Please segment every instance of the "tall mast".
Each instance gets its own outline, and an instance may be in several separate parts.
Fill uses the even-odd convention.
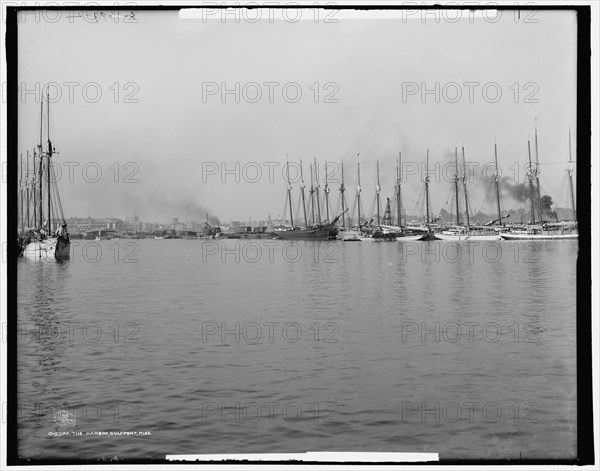
[[[467,176],[466,174],[467,170],[465,156],[464,146],[463,144],[462,148],[463,172],[463,183],[465,199],[465,204],[467,224],[467,230],[471,229],[470,228],[470,221],[469,210],[467,190]]]
[[[25,181],[26,191],[26,227],[30,227],[30,196],[29,173],[29,151],[27,151],[26,170],[26,177]]]
[[[496,192],[497,206],[497,210],[498,224],[502,224],[501,208],[500,204],[500,200],[499,179],[500,179],[498,165],[497,150],[497,146],[496,141],[494,145],[495,159],[495,184]]]
[[[425,186],[426,200],[426,223],[429,229],[429,178],[428,169],[429,153],[429,149],[427,149],[426,166]]]
[[[40,119],[40,135],[38,147],[41,148],[42,148],[43,136],[43,95],[39,95],[41,96],[41,100]]]
[[[576,215],[576,210],[574,194],[573,180],[572,176],[573,170],[572,160],[571,147],[571,130],[569,126],[569,163],[568,174],[570,191],[572,211],[573,213],[573,220],[575,221],[577,220]]]
[[[40,123],[40,140],[38,146],[38,155],[39,159],[38,170],[38,198],[37,204],[39,205],[38,210],[38,228],[41,229],[43,225],[43,216],[42,212],[43,204],[43,190],[42,186],[43,178],[43,147],[42,143],[43,121],[43,95],[41,100]]]
[[[315,179],[316,193],[316,201],[318,213],[318,222],[320,223],[322,222],[321,213],[320,201],[319,190],[319,185],[318,168],[317,163],[315,157],[314,162]]]
[[[535,193],[533,180],[534,172],[532,167],[530,141],[528,138],[528,145],[529,167],[528,176],[530,187],[531,214],[531,223],[534,224],[535,222],[535,204],[534,206]]]
[[[37,176],[38,174],[36,164],[36,151],[34,148],[32,159],[33,166],[32,185],[31,187],[33,215],[32,223],[32,227],[36,227],[38,220],[37,212],[38,208],[37,203]]]
[[[460,226],[460,221],[459,198],[459,185],[458,164],[457,151],[457,147],[455,147],[455,167],[456,171],[455,176],[455,189],[456,211],[456,224]]]
[[[47,210],[48,234],[52,233],[51,212],[51,167],[52,145],[50,139],[50,129],[49,92],[47,92],[47,144],[48,146],[46,164],[47,162]]]
[[[325,161],[325,188],[324,188],[326,207],[326,221],[329,222],[329,190],[330,192],[328,185],[328,176],[327,161]]]
[[[399,152],[398,164],[397,171],[397,210],[398,226],[402,228],[402,209],[401,186],[401,152]]]
[[[345,196],[344,175],[343,160],[341,163],[341,184],[340,189],[341,195],[342,217],[342,227],[346,228],[345,219]]]
[[[380,223],[380,189],[379,168],[379,161],[376,162],[377,172],[377,179],[376,194],[377,214],[377,224],[379,227]]]
[[[289,161],[287,161],[287,153],[286,155],[287,166],[286,168],[287,172],[288,188],[288,197],[290,213],[290,222],[293,229],[294,226],[293,220],[292,201],[291,190],[292,188],[289,175]]]
[[[357,166],[357,179],[358,183],[357,188],[357,196],[358,216],[358,227],[360,230],[361,224],[361,210],[360,195],[361,191],[360,182],[360,164],[358,161]],[[358,156],[360,154],[357,154],[357,158]]]
[[[311,208],[312,220],[313,226],[315,223],[315,216],[314,197],[314,193],[315,191],[313,183],[313,165],[309,166],[311,177],[311,186],[310,190]]]
[[[19,206],[20,220],[21,234],[24,230],[23,207],[23,196],[24,190],[23,185],[23,165],[22,152],[20,155],[19,179]]]
[[[536,164],[535,168],[536,190],[537,194],[538,212],[541,224],[543,222],[543,218],[541,200],[540,191],[539,170],[538,147],[537,128],[536,124],[535,131],[535,150]]]
[[[308,223],[306,211],[305,194],[304,189],[305,191],[305,184],[303,178],[303,169],[302,160],[300,160],[300,164],[301,186],[301,194],[303,209],[304,223],[305,227],[308,227]]]

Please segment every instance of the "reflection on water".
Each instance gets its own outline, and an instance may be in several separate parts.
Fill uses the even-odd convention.
[[[442,458],[573,458],[576,451],[575,271],[578,243],[569,241],[541,242],[534,246],[499,243],[494,247],[465,243],[339,243],[297,242],[301,255],[292,262],[283,256],[281,241],[271,255],[261,241],[138,240],[134,257],[129,247],[114,247],[115,241],[101,241],[102,255],[93,263],[76,254],[68,262],[19,262],[18,323],[19,454],[28,458],[164,458],[164,454],[197,453],[340,451],[439,452]]]

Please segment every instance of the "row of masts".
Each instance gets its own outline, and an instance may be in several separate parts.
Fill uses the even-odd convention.
[[[310,185],[309,196],[310,218],[307,213],[307,205],[305,192],[306,186],[304,180],[302,160],[300,160],[300,196],[305,225],[309,222],[314,226],[330,220],[330,204],[329,199],[330,189],[328,175],[328,165],[325,161],[325,182],[324,186],[325,202],[325,220],[322,219],[319,188],[318,168],[316,158],[310,166]],[[397,222],[400,227],[403,222],[401,184],[401,153],[400,151],[396,171],[396,177],[395,190],[397,210]],[[344,179],[344,163],[341,161],[341,183],[339,188],[341,205],[341,226],[346,228],[346,213],[348,207],[346,199],[346,189]],[[363,224],[361,210],[362,212],[361,194],[362,190],[361,185],[360,163],[357,163],[357,180],[356,197],[357,219],[359,227]],[[381,193],[379,164],[377,160],[376,211],[375,217],[378,225],[382,224],[381,207]],[[294,216],[292,200],[292,187],[289,172],[289,163],[287,169],[287,176],[288,184],[286,205],[288,205],[290,213],[290,223],[294,227]],[[390,223],[391,215],[386,222]]]
[[[458,173],[459,168],[458,161],[458,147],[455,147],[455,167],[456,171],[454,180],[455,192],[456,214],[456,224],[460,225],[459,187],[459,183],[462,181],[464,192],[467,226],[468,228],[470,225],[469,206],[468,202],[467,181],[465,155],[465,150],[463,145],[462,148],[463,173],[460,177]],[[496,148],[495,144],[495,156],[496,178],[497,202],[498,206],[497,209],[499,220],[501,217],[499,191],[498,182],[499,178]],[[427,169],[428,165],[429,150],[427,156]],[[428,185],[429,181],[427,179],[426,184]],[[429,220],[426,221],[429,225]],[[426,189],[428,192],[428,187]]]
[[[325,180],[324,184],[325,206],[325,219],[323,222],[322,218],[319,188],[318,165],[315,157],[314,164],[309,165],[310,173],[310,187],[309,194],[311,221],[313,226],[330,221],[330,206],[329,197],[330,191],[328,175],[328,165],[325,161]],[[341,221],[342,227],[346,227],[346,210],[348,209],[345,194],[346,190],[344,182],[344,166],[342,161],[341,166],[341,183],[339,189],[341,197]],[[307,206],[306,201],[305,190],[306,186],[304,180],[302,160],[300,160],[300,193],[305,225],[308,225]],[[290,218],[291,225],[294,226],[294,221],[292,199],[292,187],[289,172],[289,163],[287,169],[288,190],[287,191],[287,204],[289,204]],[[361,223],[361,206],[360,163],[358,163],[357,170],[357,194],[356,192],[359,226]],[[377,162],[377,180],[376,193],[377,215],[377,225],[381,224],[380,201],[379,162]],[[401,206],[400,184],[400,158],[397,170],[397,182],[396,184],[398,203]],[[398,210],[398,221],[401,221],[401,207]]]
[[[531,147],[531,142],[528,138],[528,165],[527,175],[530,193],[530,204],[531,224],[543,223],[543,211],[541,194],[538,143],[538,134],[536,125],[534,137],[535,165],[532,164]],[[567,170],[567,174],[569,186],[570,200],[573,220],[577,221],[573,179],[573,164],[571,146],[571,130],[569,127],[569,137],[568,141],[569,151],[569,166]]]
[[[527,174],[530,191],[531,219],[532,223],[543,221],[542,205],[540,193],[538,141],[536,128],[534,141],[536,165],[532,165],[531,154],[531,143],[528,139],[528,150],[529,166]],[[467,187],[465,148],[461,146],[462,160],[462,174],[459,176],[458,147],[455,147],[455,168],[454,187],[456,210],[456,225],[461,226],[459,195],[461,182],[464,196],[465,208],[466,226],[470,228],[470,218],[469,197]],[[322,223],[322,219],[319,189],[318,168],[316,160],[310,166],[310,188],[309,192],[311,222],[313,226]],[[396,170],[395,192],[397,213],[396,217],[397,225],[403,228],[403,207],[401,186],[402,178],[402,153],[399,152]],[[497,218],[492,222],[501,226],[503,218],[501,208],[500,187],[500,173],[498,163],[498,146],[494,142],[496,214]],[[373,218],[378,226],[382,225],[381,208],[381,195],[379,160],[376,164],[377,180],[375,195],[376,213]],[[568,175],[571,204],[574,219],[576,220],[575,200],[572,176],[573,172],[573,163],[571,153],[571,133],[569,128],[569,162]],[[427,149],[426,161],[425,184],[426,226],[431,225],[430,210],[429,183],[429,149]],[[344,166],[341,162],[341,184],[339,189],[341,201],[342,218],[341,223],[342,227],[346,227],[346,218],[345,213],[348,208],[345,195],[346,191],[344,180]],[[307,227],[309,223],[306,200],[302,160],[300,160],[300,191],[304,220]],[[362,227],[363,223],[361,211],[361,184],[360,165],[358,161],[357,169],[356,206],[358,214],[358,226]],[[328,166],[325,161],[325,223],[330,221]],[[287,196],[289,206],[291,226],[294,222],[292,202],[292,189],[288,163],[287,170],[288,189]],[[388,198],[383,223],[391,225],[391,217]]]
[[[543,212],[541,195],[539,163],[538,140],[537,126],[536,125],[534,138],[535,160],[535,166],[533,165],[531,155],[531,143],[528,138],[528,156],[529,164],[527,174],[528,181],[529,181],[531,213],[531,223],[543,222]],[[503,218],[501,210],[500,197],[500,174],[498,164],[498,159],[497,144],[494,142],[495,176],[495,185],[497,218],[494,222],[500,225]],[[571,150],[571,131],[569,127],[569,166],[567,170],[569,185],[571,207],[573,215],[573,219],[576,220],[576,211],[573,181],[573,164]],[[456,211],[456,224],[460,226],[459,187],[459,183],[461,179],[458,174],[458,148],[455,146],[455,164],[456,172],[454,182],[455,187],[454,191],[455,195]],[[462,180],[464,191],[466,222],[468,227],[470,226],[468,197],[466,176],[464,172],[466,168],[464,146],[462,146],[462,155],[463,169]],[[428,179],[426,179],[426,190],[428,190]],[[537,220],[536,217],[536,205],[537,207]]]
[[[313,182],[313,176],[318,168],[315,160],[314,165],[310,165],[311,179],[310,198],[312,221],[313,225],[321,222],[321,210],[320,206],[318,176]],[[396,174],[395,192],[397,216],[396,220],[398,226],[403,227],[403,209],[401,185],[402,179],[401,169],[402,165],[402,153],[399,152]],[[458,163],[456,162],[457,172],[455,176],[456,194],[457,224],[460,224],[458,194],[458,183],[462,180],[467,211],[466,210],[467,225],[470,225],[468,206],[467,179],[465,172],[459,178],[458,171]],[[376,212],[375,217],[377,226],[382,225],[381,208],[381,194],[379,161],[376,162],[377,181],[375,194],[376,200]],[[426,224],[430,225],[429,194],[429,149],[427,149],[425,182]],[[357,163],[357,176],[356,203],[358,215],[358,226],[362,226],[361,203],[361,184],[360,163]],[[343,161],[341,167],[341,183],[340,187],[342,218],[342,227],[346,226],[345,212],[347,208],[345,195],[344,172]],[[307,215],[302,160],[300,160],[301,196],[301,201],[303,209],[304,221],[308,221]],[[289,206],[291,226],[294,225],[292,201],[292,190],[288,164],[287,169],[288,191],[287,198]],[[327,162],[325,162],[325,205],[327,212],[325,221],[329,222],[329,187],[328,183]],[[499,189],[498,183],[499,177],[496,153],[496,183],[498,208],[498,217],[501,221]],[[463,168],[466,168],[464,146],[462,148]],[[384,223],[391,225],[391,216],[384,219]],[[457,148],[455,148],[455,157],[457,161]],[[386,214],[388,213],[389,201],[386,207]],[[317,212],[315,212],[315,200],[317,205]]]
[[[53,154],[53,149],[50,137],[50,121],[49,98],[48,93],[46,111],[47,137],[46,143],[48,148],[44,149],[43,133],[44,127],[44,103],[42,99],[40,110],[40,132],[38,144],[32,155],[33,170],[30,174],[30,152],[26,152],[26,165],[23,167],[23,154],[20,155],[19,196],[19,215],[21,223],[21,233],[30,228],[38,230],[44,228],[44,221],[47,221],[47,228],[50,233],[52,226],[52,214],[53,210],[51,193],[52,171],[51,159]],[[44,202],[44,189],[46,194]]]
[[[320,187],[317,162],[315,157],[314,164],[309,165],[310,173],[310,183],[309,198],[311,210],[312,225],[316,225],[322,222]],[[304,180],[302,160],[300,160],[300,184],[301,200],[305,225],[309,220],[307,216],[307,209],[305,191],[306,186]],[[325,220],[327,223],[330,219],[330,210],[329,195],[330,193],[327,162],[325,162],[325,181],[324,185],[325,205]],[[289,163],[286,168],[288,184],[288,191],[287,198],[289,205],[291,225],[294,225],[292,201],[292,197],[291,193],[292,189],[289,173]],[[343,212],[345,209],[343,175],[343,163],[342,166],[342,181],[340,190],[342,195],[342,200]],[[341,215],[344,219],[342,224],[345,224],[345,215]]]
[[[462,181],[464,192],[467,226],[468,228],[470,225],[469,206],[468,201],[467,182],[465,154],[464,146],[462,146],[462,153],[463,171],[461,176],[459,176],[458,153],[458,147],[455,147],[455,167],[456,171],[454,179],[456,211],[456,224],[460,226],[459,183]],[[425,186],[426,208],[426,223],[429,227],[430,222],[429,213],[429,150],[427,148]],[[495,146],[496,187],[497,195],[497,208],[499,221],[501,220],[501,216],[499,192],[499,188],[498,184],[499,178],[496,145]]]

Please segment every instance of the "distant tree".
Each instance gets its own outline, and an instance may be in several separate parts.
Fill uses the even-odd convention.
[[[445,209],[441,209],[439,215],[440,219],[444,222],[448,222],[451,220],[451,216],[450,215]]]
[[[484,213],[480,211],[478,211],[473,215],[472,220],[473,221],[475,221],[475,224],[482,224],[482,223],[487,221],[489,217],[489,216]]]

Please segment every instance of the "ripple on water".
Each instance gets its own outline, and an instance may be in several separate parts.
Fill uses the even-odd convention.
[[[401,256],[400,244],[338,244],[335,263],[315,262],[312,255],[295,263],[261,260],[256,263],[222,263],[218,257],[202,261],[202,241],[140,240],[136,263],[115,263],[107,257],[94,264],[77,260],[62,264],[18,263],[18,321],[24,332],[19,337],[18,384],[22,417],[18,424],[19,454],[29,458],[163,458],[166,453],[301,452],[312,450],[439,452],[443,458],[573,457],[576,452],[575,244],[541,244],[536,263],[515,263],[513,252],[505,251],[500,261],[490,264],[480,258],[454,263]],[[47,419],[44,406],[74,407],[78,415],[75,430],[151,431],[150,437],[49,437],[48,432],[62,429]],[[499,340],[485,339],[480,328],[470,340],[465,325],[500,325]],[[444,338],[442,328],[450,324],[463,326],[463,334],[455,343]],[[251,342],[241,334],[250,323],[262,326],[262,338]],[[481,413],[482,406],[497,403],[503,412],[496,422]],[[96,341],[92,328],[69,339],[69,328],[96,324],[102,332]],[[302,329],[298,339],[281,331],[290,322]],[[235,333],[206,335],[216,324]],[[462,407],[460,419],[449,415],[449,403]],[[315,243],[301,243],[304,252],[314,254]],[[465,404],[480,404],[471,419]],[[440,420],[429,409],[440,403]],[[407,325],[419,330],[407,336]],[[422,327],[434,332],[422,336]]]

